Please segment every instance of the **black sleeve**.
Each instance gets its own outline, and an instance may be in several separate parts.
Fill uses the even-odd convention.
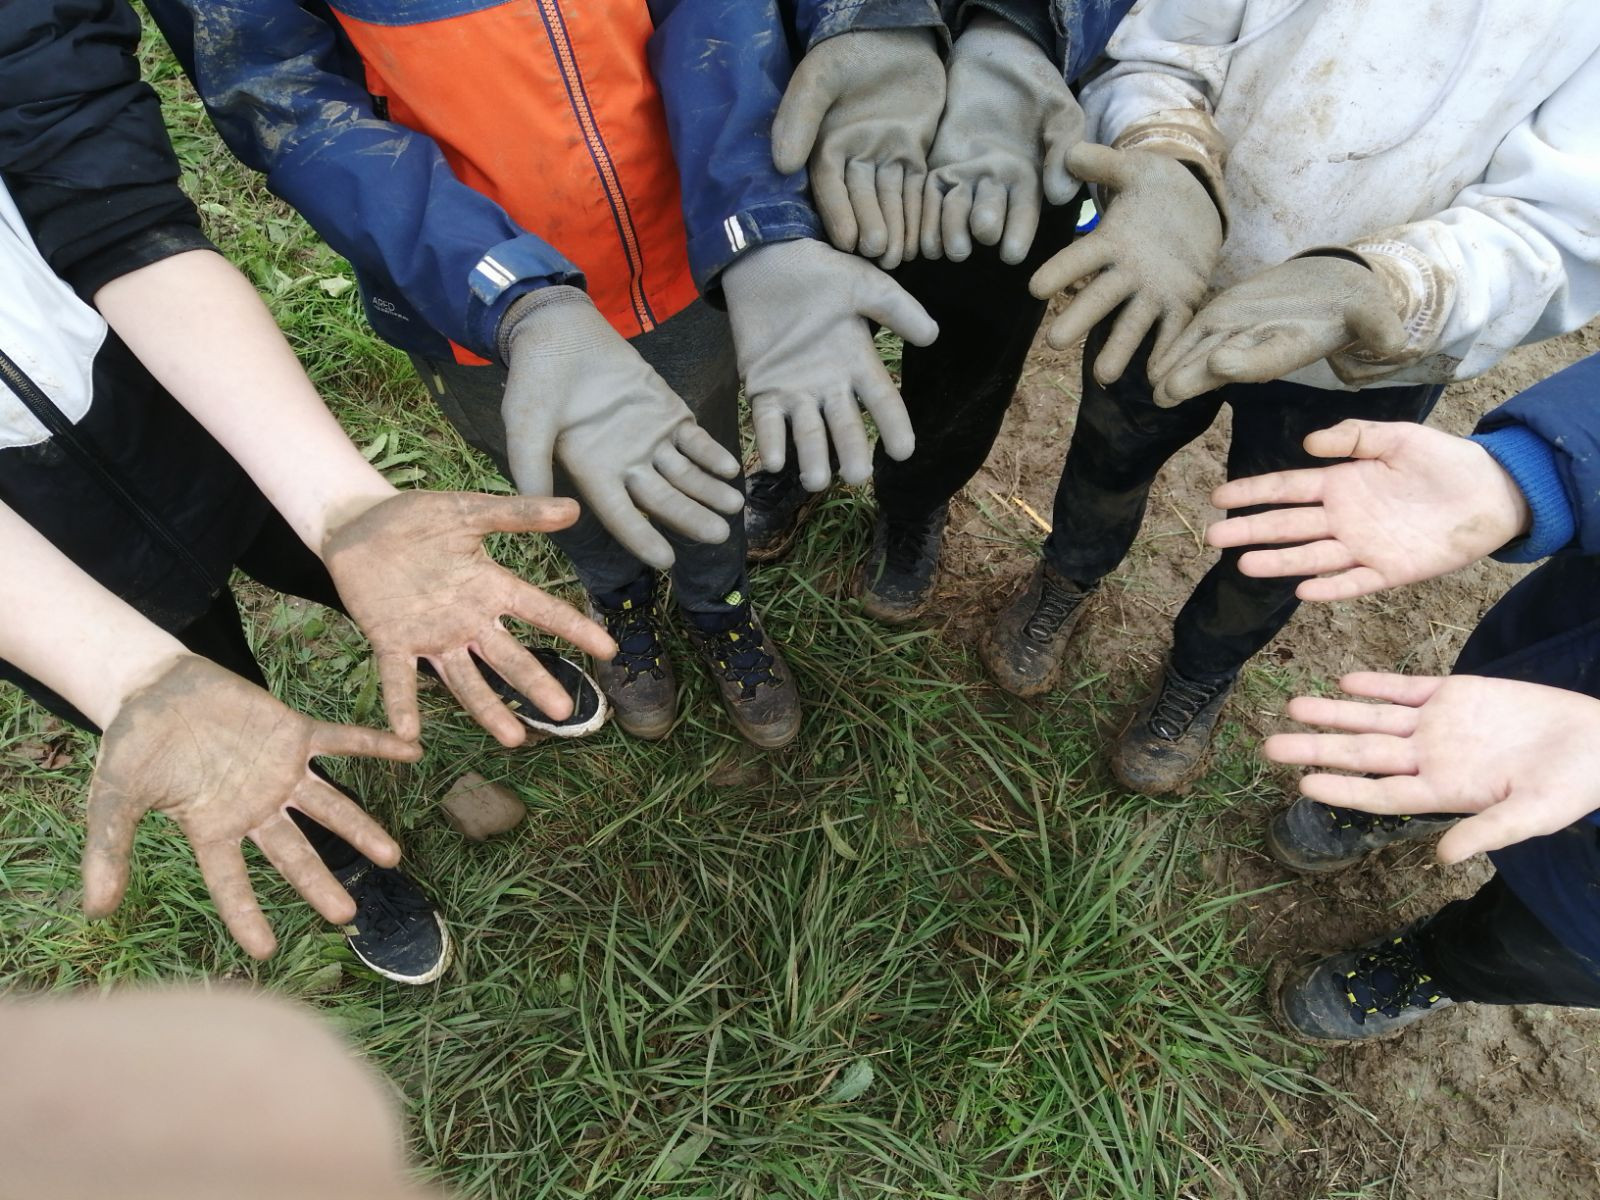
[[[162,121],[158,97],[140,78],[136,56],[141,24],[127,0],[5,0],[0,24],[0,174],[43,255],[55,271],[87,299],[113,278],[186,250],[211,247],[193,205],[177,186],[180,169]]]
[[[971,19],[979,12],[987,12],[1014,25],[1036,42],[1052,61],[1059,63],[1065,59],[1064,50],[1050,12],[1050,0],[960,0],[952,28],[957,37]]]

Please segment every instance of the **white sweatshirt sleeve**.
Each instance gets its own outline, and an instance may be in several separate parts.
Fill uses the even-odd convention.
[[[1382,363],[1345,355],[1329,362],[1346,382],[1447,382],[1482,374],[1516,346],[1573,331],[1600,313],[1600,118],[1600,57],[1595,56],[1503,139],[1482,179],[1461,191],[1449,208],[1431,218],[1380,231],[1351,244],[1386,279],[1400,304],[1412,342],[1405,353]]]

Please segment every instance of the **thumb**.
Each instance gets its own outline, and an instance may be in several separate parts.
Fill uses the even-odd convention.
[[[1373,460],[1382,458],[1397,446],[1399,439],[1397,435],[1400,423],[1347,419],[1332,427],[1313,432],[1304,439],[1303,446],[1308,453],[1320,458]]]
[[[1125,185],[1127,174],[1127,153],[1109,147],[1089,142],[1079,142],[1065,154],[1065,167],[1082,180],[1117,189]]]
[[[463,515],[476,531],[510,533],[557,531],[571,526],[579,516],[579,506],[574,499],[535,495],[502,496],[470,493],[464,495]]]
[[[1347,314],[1347,324],[1359,348],[1371,354],[1387,359],[1400,355],[1409,345],[1409,336],[1399,315],[1389,308],[1386,301],[1381,303],[1354,302]]]
[[[780,102],[771,130],[773,163],[779,172],[786,175],[795,173],[805,167],[815,143],[821,124],[833,102],[834,96],[822,86],[815,70],[808,70],[808,64],[803,60],[794,74]]]
[[[861,315],[892,331],[914,346],[923,347],[931,345],[938,337],[939,327],[923,306],[895,280],[878,268],[862,263],[873,275],[865,300],[860,307]]]
[[[87,802],[87,834],[82,869],[84,887],[83,906],[86,915],[92,919],[108,916],[121,902],[126,891],[135,828],[145,809],[115,786],[106,784],[97,771],[91,785]]]
[[[1561,797],[1541,795],[1532,791],[1519,791],[1510,797],[1479,812],[1448,830],[1437,845],[1436,853],[1440,862],[1448,865],[1462,862],[1476,855],[1504,848],[1537,836],[1557,832],[1561,825],[1552,823],[1545,814],[1559,810]]]

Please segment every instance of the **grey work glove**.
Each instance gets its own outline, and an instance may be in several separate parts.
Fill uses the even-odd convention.
[[[665,570],[675,561],[672,549],[652,520],[698,542],[721,543],[731,534],[727,517],[741,511],[743,495],[724,481],[738,475],[740,462],[696,423],[688,407],[597,310],[583,291],[563,285],[537,289],[516,301],[503,318],[498,342],[510,369],[502,405],[512,477],[520,491],[532,495],[552,495],[557,458],[599,521],[625,548],[651,567]]]
[[[938,327],[922,306],[890,277],[870,263],[810,238],[764,245],[746,252],[725,269],[722,278],[740,371],[750,403],[754,430],[764,469],[775,472],[785,466],[787,431],[792,426],[802,482],[810,491],[821,491],[831,481],[830,435],[844,481],[858,484],[870,477],[873,461],[860,407],[872,414],[886,453],[899,461],[911,456],[915,437],[901,397],[878,355],[869,321],[883,325],[914,345],[926,346],[937,337]]]
[[[945,102],[945,73],[934,32],[926,29],[857,31],[830,37],[808,52],[799,64],[782,99],[772,129],[773,160],[778,170],[788,175],[810,164],[810,184],[828,236],[837,248],[875,259],[887,270],[915,256],[919,235],[927,154]]]
[[[1150,364],[1156,403],[1166,408],[1229,383],[1261,382],[1282,378],[1308,365],[1343,352],[1371,360],[1399,354],[1407,347],[1408,334],[1389,290],[1378,273],[1347,257],[1317,255],[1295,258],[1268,269],[1222,292],[1203,308],[1180,337]]]
[[[1180,335],[1203,300],[1223,242],[1223,221],[1208,189],[1183,161],[1152,150],[1111,148],[1083,142],[1067,156],[1068,169],[1110,192],[1098,227],[1050,259],[1032,277],[1029,291],[1042,300],[1093,277],[1070,301],[1048,330],[1047,340],[1054,349],[1065,350],[1120,307],[1121,311],[1094,367],[1095,378],[1105,385],[1119,378],[1151,329],[1158,329],[1152,360],[1158,359]]]
[[[949,97],[931,152],[923,209],[921,249],[925,257],[961,261],[970,256],[973,238],[983,245],[999,245],[1002,260],[1015,265],[1025,259],[1039,224],[1043,198],[1058,206],[1071,200],[1080,185],[1065,165],[1068,151],[1083,140],[1085,117],[1059,69],[1029,36],[1004,20],[985,14],[975,17],[956,42],[949,63]]]

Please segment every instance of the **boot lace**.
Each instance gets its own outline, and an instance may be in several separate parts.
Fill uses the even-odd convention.
[[[910,575],[921,574],[921,570],[932,558],[928,550],[931,521],[905,523],[887,522],[884,528],[884,559],[890,571],[899,575]]]
[[[374,867],[365,874],[354,925],[361,935],[385,940],[406,926],[416,915],[431,912],[431,903],[399,871]]]
[[[1340,832],[1351,829],[1364,833],[1376,830],[1391,833],[1401,829],[1413,819],[1410,815],[1397,815],[1377,814],[1325,805],[1327,817],[1333,830]]]
[[[1358,1023],[1379,1013],[1391,1018],[1398,1017],[1405,1009],[1430,1008],[1441,1001],[1449,998],[1424,969],[1413,941],[1409,936],[1401,935],[1359,953],[1353,970],[1345,973],[1346,995]]]
[[[1023,635],[1034,642],[1043,643],[1050,641],[1087,596],[1086,592],[1070,588],[1046,573],[1041,580],[1040,598],[1033,612],[1022,627]]]
[[[777,686],[781,683],[774,671],[775,657],[762,648],[763,636],[756,624],[751,605],[745,604],[739,607],[733,623],[721,630],[702,632],[706,653],[712,664],[726,681],[739,684],[742,698],[748,701],[762,685]]]
[[[1188,680],[1170,670],[1165,675],[1161,691],[1153,708],[1150,720],[1150,729],[1165,740],[1175,741],[1187,731],[1202,709],[1229,686],[1228,681],[1213,683],[1202,683]]]
[[[646,674],[659,680],[665,677],[663,662],[664,649],[658,636],[653,618],[652,606],[627,599],[619,608],[602,610],[603,624],[619,649],[612,663],[625,672],[624,685],[630,684]]]

